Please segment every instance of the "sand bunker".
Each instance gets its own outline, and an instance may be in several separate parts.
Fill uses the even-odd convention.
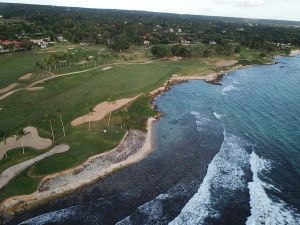
[[[19,84],[17,83],[13,83],[11,84],[6,87],[2,89],[0,89],[0,94],[3,94],[11,90],[17,86]]]
[[[42,150],[48,148],[52,143],[53,142],[49,139],[41,138],[38,134],[38,132],[36,128],[32,127],[27,127],[23,130],[27,133],[28,131],[28,134],[23,137],[24,147],[30,147],[38,150]],[[21,138],[17,140],[16,134],[6,139],[6,143],[3,142],[5,141],[0,142],[0,160],[2,159],[6,152],[12,149],[18,148],[22,147],[22,140]]]
[[[26,80],[30,78],[31,78],[32,74],[33,73],[28,73],[24,75],[19,78],[19,80]]]
[[[34,91],[44,89],[44,87],[29,87],[25,89],[29,91]]]
[[[21,172],[35,163],[48,157],[54,154],[62,153],[67,151],[71,148],[67,145],[63,144],[59,145],[54,147],[54,148],[47,152],[43,154],[26,161],[20,163],[10,167],[4,171],[0,174],[0,189],[6,185],[7,183]]]
[[[114,103],[103,102],[95,106],[94,111],[92,114],[92,115],[87,114],[76,119],[71,122],[72,127],[73,126],[77,126],[87,122],[98,121],[104,118],[107,114],[120,108],[137,98],[139,96],[137,96],[133,98],[122,99],[118,100]]]
[[[110,70],[112,67],[113,66],[110,66],[102,68],[102,71]]]
[[[148,132],[146,133],[142,131],[134,130],[130,130],[125,136],[118,146],[112,150],[108,152],[91,157],[83,164],[79,166],[60,173],[51,175],[44,178],[41,182],[37,191],[30,195],[16,196],[5,200],[0,206],[0,213],[4,216],[10,216],[19,211],[25,210],[47,201],[64,195],[96,181],[101,178],[106,176],[116,170],[142,160],[150,154],[154,150],[153,145],[153,132],[152,130],[155,119],[151,118],[148,121]]]
[[[214,64],[218,67],[224,67],[233,65],[239,62],[236,60],[224,60],[222,61],[217,62]]]

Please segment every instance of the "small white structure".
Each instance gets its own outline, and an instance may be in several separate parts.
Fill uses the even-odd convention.
[[[190,44],[190,41],[184,40],[186,39],[181,39],[180,43],[181,42],[183,44]]]
[[[150,41],[146,40],[144,40],[144,45],[149,45],[150,43]]]
[[[57,41],[61,42],[65,41],[64,40],[63,36],[59,35],[58,37],[57,35]]]
[[[173,28],[169,28],[169,32],[172,33],[174,32],[174,29]]]
[[[178,33],[181,33],[182,31],[182,29],[178,29]]]
[[[33,44],[37,45],[41,48],[47,48],[48,46],[48,42],[47,42],[42,39],[31,39],[31,42],[33,42]]]
[[[211,40],[210,42],[209,40],[209,44],[212,45],[216,45],[216,42]]]
[[[45,37],[43,40],[47,42],[51,42],[51,37]]]

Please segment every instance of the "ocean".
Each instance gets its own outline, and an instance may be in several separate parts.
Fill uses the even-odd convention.
[[[155,126],[155,137],[156,149],[149,157],[138,163],[128,167],[80,191],[17,216],[6,224],[15,224],[25,220],[22,224],[97,224],[140,225],[144,224],[197,225],[203,224],[214,225],[218,224],[227,225],[300,225],[300,55],[293,57],[277,57],[278,64],[247,67],[230,73],[222,81],[222,86],[208,84],[202,81],[195,81],[174,85],[170,91],[155,100],[159,110],[165,114]]]

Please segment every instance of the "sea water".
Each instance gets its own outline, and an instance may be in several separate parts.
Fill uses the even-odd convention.
[[[83,191],[75,195],[90,196],[102,196],[104,191],[108,203],[89,203],[45,214],[26,221],[24,224],[83,224],[87,223],[128,225],[133,224],[145,224],[196,225],[200,224],[293,225],[300,225],[300,56],[294,57],[277,57],[278,64],[259,66],[252,66],[229,73],[222,82],[222,86],[211,85],[200,81],[192,81],[174,86],[170,91],[156,99],[159,110],[166,114],[155,127],[156,135],[156,151],[146,159],[111,176],[87,191]],[[127,181],[121,183],[121,178]]]

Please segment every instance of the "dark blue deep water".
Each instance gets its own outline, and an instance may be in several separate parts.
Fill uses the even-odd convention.
[[[167,93],[156,100],[159,110],[166,114],[156,126],[156,151],[146,159],[119,172],[90,187],[54,203],[19,218],[27,218],[49,211],[54,211],[29,220],[22,224],[103,224],[136,225],[147,224],[196,225],[201,224],[300,225],[300,56],[295,57],[280,57],[276,59],[280,64],[248,67],[231,73],[225,76],[221,86],[207,84],[201,81],[193,81],[176,85]]]

